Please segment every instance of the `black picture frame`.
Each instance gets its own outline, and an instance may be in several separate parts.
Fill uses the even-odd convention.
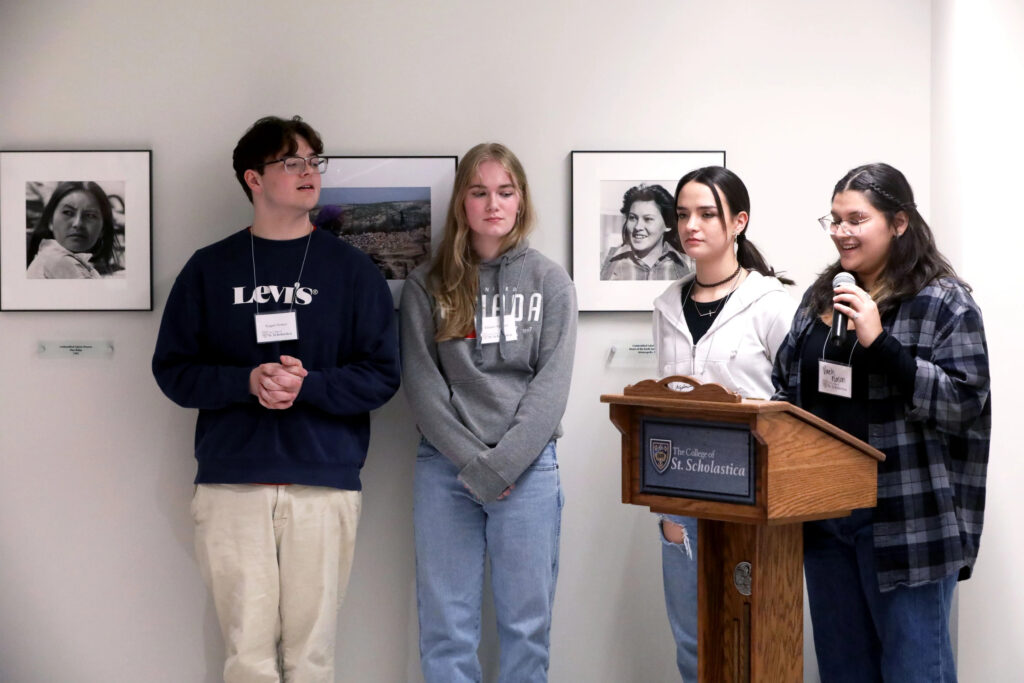
[[[153,307],[152,264],[152,150],[28,150],[24,151],[0,150],[0,311],[151,311]],[[56,228],[52,218],[42,223],[43,216],[57,216],[59,211],[77,211],[59,203],[68,198],[81,198],[83,213],[91,213],[98,230],[96,236],[86,228]]]
[[[627,190],[638,185],[660,185],[673,197],[677,180],[692,169],[713,165],[725,166],[727,153],[723,150],[684,151],[606,151],[582,150],[571,152],[572,262],[570,271],[576,286],[580,311],[652,311],[654,299],[665,290],[671,281],[692,269],[692,262],[679,249],[678,259],[685,269],[669,268],[670,272],[656,272],[667,279],[616,279],[622,274],[610,266],[612,260],[628,258],[629,247],[623,235],[624,219],[621,210]],[[666,230],[675,231],[675,222]]]

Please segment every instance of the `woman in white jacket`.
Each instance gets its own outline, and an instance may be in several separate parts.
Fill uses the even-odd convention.
[[[723,167],[711,166],[691,171],[681,178],[676,188],[677,229],[686,254],[694,260],[696,272],[674,282],[654,303],[653,329],[659,375],[687,375],[704,383],[715,382],[745,397],[769,398],[773,393],[771,374],[776,351],[788,332],[797,303],[783,289],[790,280],[778,277],[747,237],[750,197],[741,179]],[[684,682],[697,681],[697,521],[693,518],[665,515],[660,517],[666,607],[677,647],[677,663]]]

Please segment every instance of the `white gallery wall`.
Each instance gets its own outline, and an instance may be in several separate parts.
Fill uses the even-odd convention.
[[[1007,681],[1019,679],[1024,656],[1020,644],[1024,639],[1024,587],[1018,577],[1024,561],[1020,525],[1021,487],[1024,483],[1024,460],[1019,455],[1020,434],[1016,431],[1024,405],[1024,365],[1020,361],[1022,325],[1017,283],[1024,243],[1017,214],[1023,179],[1019,161],[1024,157],[1024,130],[1021,126],[1021,113],[1024,109],[1024,5],[1014,0],[947,0],[935,4],[933,67],[933,186],[935,222],[945,225],[944,241],[960,273],[972,284],[983,311],[992,365],[993,415],[994,430],[989,473],[985,523],[980,556],[974,578],[961,585],[959,617],[959,669],[962,681]]]
[[[932,88],[973,88],[936,56],[936,46],[961,45],[944,31],[967,3],[783,0],[778,2],[602,1],[309,2],[305,3],[50,1],[0,4],[0,149],[153,149],[154,312],[0,314],[0,681],[217,681],[223,649],[212,606],[195,566],[190,515],[193,415],[162,397],[148,370],[160,314],[172,280],[193,250],[243,227],[251,211],[231,172],[230,153],[239,136],[259,115],[300,113],[324,135],[327,154],[462,154],[477,141],[500,140],[517,152],[528,171],[541,221],[532,244],[568,268],[571,250],[569,151],[723,149],[752,194],[751,237],[774,264],[797,279],[796,297],[834,253],[813,219],[827,211],[832,184],[852,165],[884,159],[905,171],[944,248],[977,286],[989,323],[1011,302],[1000,297],[984,250],[962,237],[975,208],[935,213],[931,199],[959,191],[936,166],[956,166],[956,136],[983,121],[983,104],[966,107],[969,120],[939,121]],[[572,390],[559,452],[566,498],[551,670],[552,681],[650,682],[675,680],[674,652],[663,611],[658,534],[649,512],[620,504],[618,437],[597,397],[652,374],[605,367],[610,339],[648,339],[649,314],[582,313]],[[364,474],[364,511],[349,594],[339,617],[338,680],[368,682],[419,681],[411,513],[415,434],[402,392],[374,416],[371,452]],[[1024,663],[1018,647],[1024,598],[1005,601],[1003,590],[1022,559],[1010,518],[1019,472],[1001,461],[990,501],[995,519],[986,534],[978,575],[961,593],[961,680],[1001,680]],[[116,350],[110,359],[53,360],[36,356],[37,340],[111,340]],[[1006,220],[991,220],[986,245],[1017,229],[1011,192],[983,198]],[[481,650],[487,672],[496,671],[496,635],[487,627]],[[992,344],[997,366],[1011,377],[1009,346]],[[992,460],[1009,460],[1009,435]],[[972,179],[981,194],[993,179],[984,174]],[[1016,155],[1006,154],[999,168],[1011,174]],[[999,622],[991,618],[992,601],[1002,601]],[[1003,380],[1001,399],[1017,387]],[[1011,1],[993,2],[1012,15]]]

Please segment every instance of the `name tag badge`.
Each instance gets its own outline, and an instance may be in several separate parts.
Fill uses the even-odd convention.
[[[483,317],[483,328],[480,333],[481,344],[486,344],[497,343],[499,339],[498,317]],[[511,315],[504,315],[504,334],[506,341],[518,341],[517,330],[514,317]]]
[[[819,392],[846,398],[852,398],[852,366],[821,360],[819,360],[819,383],[818,388]]]
[[[256,340],[259,344],[275,342],[298,340],[297,317],[296,310],[278,312],[254,314],[255,320]]]

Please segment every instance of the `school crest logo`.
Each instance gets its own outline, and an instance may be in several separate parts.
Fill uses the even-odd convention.
[[[656,439],[651,438],[650,441],[650,457],[652,463],[659,474],[663,474],[668,468],[671,462],[672,444],[672,440]]]

